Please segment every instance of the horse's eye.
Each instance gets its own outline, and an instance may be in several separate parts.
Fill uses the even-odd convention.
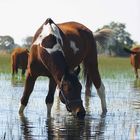
[[[68,80],[67,82],[63,82],[62,86],[64,91],[67,92],[71,90],[71,84]]]

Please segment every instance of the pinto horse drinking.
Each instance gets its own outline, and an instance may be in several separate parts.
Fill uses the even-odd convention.
[[[48,94],[45,101],[47,106],[47,113],[50,117],[51,113],[51,109],[53,104],[55,90],[57,85],[60,90],[59,95],[60,99],[66,106],[67,110],[71,112],[79,118],[79,119],[84,118],[86,113],[82,102],[81,95],[81,91],[82,87],[79,81],[77,76],[79,70],[74,70],[79,64],[83,63],[84,74],[86,77],[90,77],[94,85],[101,100],[101,105],[103,114],[106,114],[107,111],[105,95],[105,88],[101,79],[98,68],[97,54],[96,43],[93,33],[88,28],[81,24],[76,22],[68,22],[59,24],[55,24],[49,17],[37,31],[34,36],[30,51],[30,55],[28,63],[28,69],[27,74],[24,91],[21,100],[21,105],[18,113],[22,115],[27,104],[31,93],[33,89],[35,82],[38,76],[45,76],[49,77],[49,89]]]

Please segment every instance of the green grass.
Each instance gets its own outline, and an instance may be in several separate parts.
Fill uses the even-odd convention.
[[[100,56],[98,58],[99,65],[99,69],[100,73],[103,78],[116,78],[116,75],[118,78],[118,73],[121,77],[122,75],[128,77],[131,77],[129,78],[134,77],[134,73],[132,69],[132,66],[130,64],[130,60],[129,58],[119,57]],[[10,54],[4,54],[0,53],[0,73],[9,74],[11,73],[11,65]],[[20,69],[19,72],[20,74]]]
[[[11,62],[10,57],[11,59],[10,54],[0,53],[0,73],[10,73],[11,71]]]
[[[130,59],[129,58],[121,57],[111,57],[103,56],[99,56],[98,58],[99,66],[99,70],[101,74],[102,77],[105,78],[114,78],[118,77],[118,75],[125,77],[126,76],[127,78],[131,78],[134,77],[134,73],[132,69],[132,67],[130,63]]]

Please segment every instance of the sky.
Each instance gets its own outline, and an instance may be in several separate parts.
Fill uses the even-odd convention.
[[[38,28],[42,25],[47,18],[52,18],[55,23],[58,23],[70,21],[75,21],[79,22],[83,24],[93,31],[93,32],[105,25],[109,25],[112,21],[122,23],[126,25],[126,31],[130,33],[132,39],[140,44],[140,0],[0,0],[0,35],[9,35],[14,38],[16,44],[22,44],[24,39],[28,36],[33,36]]]

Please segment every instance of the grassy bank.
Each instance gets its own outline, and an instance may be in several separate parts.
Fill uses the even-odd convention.
[[[2,53],[0,53],[0,54],[0,73],[10,73],[11,71],[11,62],[10,57],[11,59],[10,54]]]
[[[121,75],[125,76],[134,77],[134,73],[130,64],[130,62],[129,58],[117,57],[100,56],[98,57],[99,65],[99,69],[102,77],[105,78],[109,77],[110,79],[110,77],[115,78],[116,76],[116,74],[120,74],[121,77]],[[11,65],[10,54],[0,54],[0,73],[11,73]]]
[[[132,69],[132,67],[130,63],[130,59],[129,58],[119,57],[111,57],[103,56],[99,56],[99,60],[98,58],[99,64],[99,69],[101,74],[103,78],[111,77],[114,78],[116,77],[116,74],[124,77],[124,76],[128,77],[132,78],[130,77],[134,77],[134,73]]]

